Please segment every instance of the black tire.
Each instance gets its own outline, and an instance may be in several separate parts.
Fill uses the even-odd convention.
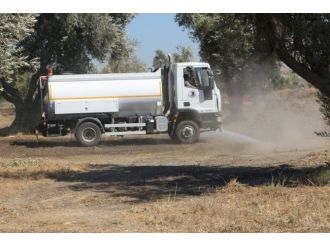
[[[191,144],[197,142],[199,139],[200,134],[200,130],[198,124],[193,121],[189,120],[184,120],[180,122],[179,122],[177,126],[176,125],[175,134],[176,138],[180,143],[185,144]]]
[[[101,140],[101,131],[98,125],[92,122],[85,122],[80,125],[79,126],[75,134],[77,140],[80,145],[85,147],[94,146],[98,145]]]

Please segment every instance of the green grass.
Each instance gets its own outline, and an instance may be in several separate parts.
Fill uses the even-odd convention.
[[[308,179],[313,183],[316,185],[322,186],[323,185],[329,185],[330,183],[330,167],[328,164],[327,166],[321,167],[317,171],[310,175]]]

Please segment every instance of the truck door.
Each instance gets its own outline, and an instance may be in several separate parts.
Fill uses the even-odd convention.
[[[217,112],[216,96],[214,90],[210,88],[203,86],[208,83],[209,78],[208,73],[208,68],[198,67],[187,67],[183,69],[183,84],[182,91],[182,104],[183,108],[189,109],[193,109],[201,113],[213,112]]]

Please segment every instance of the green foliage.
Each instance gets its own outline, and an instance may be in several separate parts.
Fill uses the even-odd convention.
[[[317,88],[321,93],[330,97],[330,14],[256,14],[257,24],[260,31],[264,36],[272,52],[276,54],[278,58],[300,76]]]
[[[51,66],[55,68],[56,72],[70,71],[76,73],[85,73],[93,69],[92,59],[96,59],[102,61],[119,59],[122,56],[128,55],[132,49],[131,45],[127,38],[125,31],[126,26],[132,18],[133,14],[41,14],[35,26],[35,32],[27,39],[23,45],[28,56],[40,58],[42,67]]]
[[[280,59],[283,61],[292,69],[303,78],[319,89],[319,100],[321,107],[320,109],[327,123],[330,124],[330,38],[330,14],[277,14],[275,15],[263,15],[259,16],[259,21],[261,28],[267,35],[268,40]]]
[[[179,46],[176,47],[176,53],[175,51],[172,55],[173,57],[173,61],[176,63],[183,62],[190,62],[194,60],[193,53],[191,47]],[[160,68],[164,65],[166,65],[169,63],[168,58],[168,57],[163,50],[159,49],[155,51],[155,55],[153,59],[153,66],[155,69]]]
[[[330,125],[330,97],[327,96],[321,93],[318,93],[318,101],[320,104],[320,110],[323,115],[325,121]]]
[[[107,61],[113,61],[129,55],[132,51],[132,46],[126,35],[126,27],[129,22],[134,16],[133,14],[57,14],[42,14],[38,15],[24,14],[8,14],[0,15],[0,39],[1,43],[0,52],[0,70],[2,90],[0,93],[6,100],[13,103],[16,109],[16,118],[12,125],[13,129],[18,130],[32,130],[38,116],[39,105],[37,104],[40,97],[33,97],[37,88],[37,80],[41,74],[46,73],[46,68],[50,66],[54,68],[56,73],[68,72],[79,73],[85,73],[95,71],[92,61],[97,60],[102,62]],[[28,79],[31,74],[33,74],[28,81]]]
[[[139,72],[146,72],[147,70],[146,66],[141,60],[137,58],[135,54],[131,54],[131,55],[115,60],[112,61],[107,65],[103,68],[102,72],[105,73],[120,73]]]
[[[284,76],[280,74],[276,74],[272,79],[272,84],[274,89],[282,89],[288,87],[290,84],[290,79],[286,76]]]
[[[153,59],[153,67],[156,69],[160,68],[164,65],[167,65],[168,63],[168,58],[164,51],[160,49],[159,49],[155,51],[155,55]]]
[[[32,75],[32,73],[30,72],[23,72],[25,73],[20,73],[16,74],[14,78],[15,84],[15,88],[18,90],[20,97],[24,99],[26,96],[28,92],[29,85],[30,79]]]
[[[177,50],[174,54],[173,52],[173,59],[176,63],[183,62],[192,62],[194,59],[192,50],[190,46],[187,47],[183,46],[177,46],[176,49]]]
[[[322,186],[325,185],[329,185],[330,183],[330,168],[328,163],[327,165],[320,167],[315,171],[307,176],[307,182],[311,182],[314,185]]]
[[[292,56],[300,63],[304,64],[312,70],[316,72],[321,76],[328,78],[330,77],[329,64],[330,66],[330,14],[282,14],[280,15],[274,15],[273,19],[276,24],[276,30],[285,46]]]
[[[232,113],[239,113],[242,102],[243,95],[249,91],[253,91],[260,88],[270,88],[274,71],[273,68],[277,66],[273,57],[269,56],[269,51],[264,38],[258,31],[255,15],[249,14],[176,14],[176,21],[181,26],[190,30],[190,34],[193,39],[199,42],[200,46],[200,55],[203,61],[209,62],[213,70],[221,70],[221,76],[217,76],[216,80],[222,82],[225,90],[229,95],[231,99]]]
[[[225,77],[233,77],[246,66],[248,60],[253,54],[255,50],[254,42],[255,28],[251,22],[247,15],[227,14],[176,14],[176,20],[179,24],[179,25],[189,29],[192,37],[200,43],[200,53],[202,60],[210,62],[213,68],[218,68],[222,70]]]
[[[36,69],[37,61],[36,59],[31,59],[28,57],[23,55],[22,47],[19,46],[20,42],[32,33],[34,24],[35,24],[37,15],[33,14],[0,14],[0,76],[1,80],[5,80],[8,82],[13,82],[13,76],[18,73],[18,71],[26,70],[30,70],[32,71]]]
[[[210,62],[214,68],[220,68],[223,72],[223,79],[229,81],[232,79],[238,80],[242,71],[247,70],[255,64],[261,65],[259,69],[266,69],[266,73],[270,79],[274,75],[268,73],[276,70],[276,65],[270,55],[275,51],[280,59],[301,76],[313,84],[313,79],[316,80],[320,77],[326,79],[323,83],[330,82],[330,41],[329,37],[330,23],[330,14],[221,14],[176,14],[176,20],[180,25],[191,30],[191,37],[200,42],[202,59]],[[285,55],[291,56],[296,64],[293,64]],[[312,71],[317,76],[313,78],[307,74]]]
[[[226,85],[227,92],[240,98],[242,93],[251,87],[250,82],[254,81],[257,87],[267,87],[272,85],[277,88],[288,82],[280,76],[275,59],[279,59],[300,76],[316,87],[324,94],[330,98],[330,14],[176,14],[176,20],[179,25],[190,30],[191,37],[200,42],[200,54],[203,60],[209,62],[214,69],[222,69],[222,75],[221,79]]]

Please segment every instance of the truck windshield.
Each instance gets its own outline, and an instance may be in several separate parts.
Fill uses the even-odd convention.
[[[209,81],[208,68],[194,68],[194,70],[195,78],[199,85],[208,86],[209,86],[210,82]]]

